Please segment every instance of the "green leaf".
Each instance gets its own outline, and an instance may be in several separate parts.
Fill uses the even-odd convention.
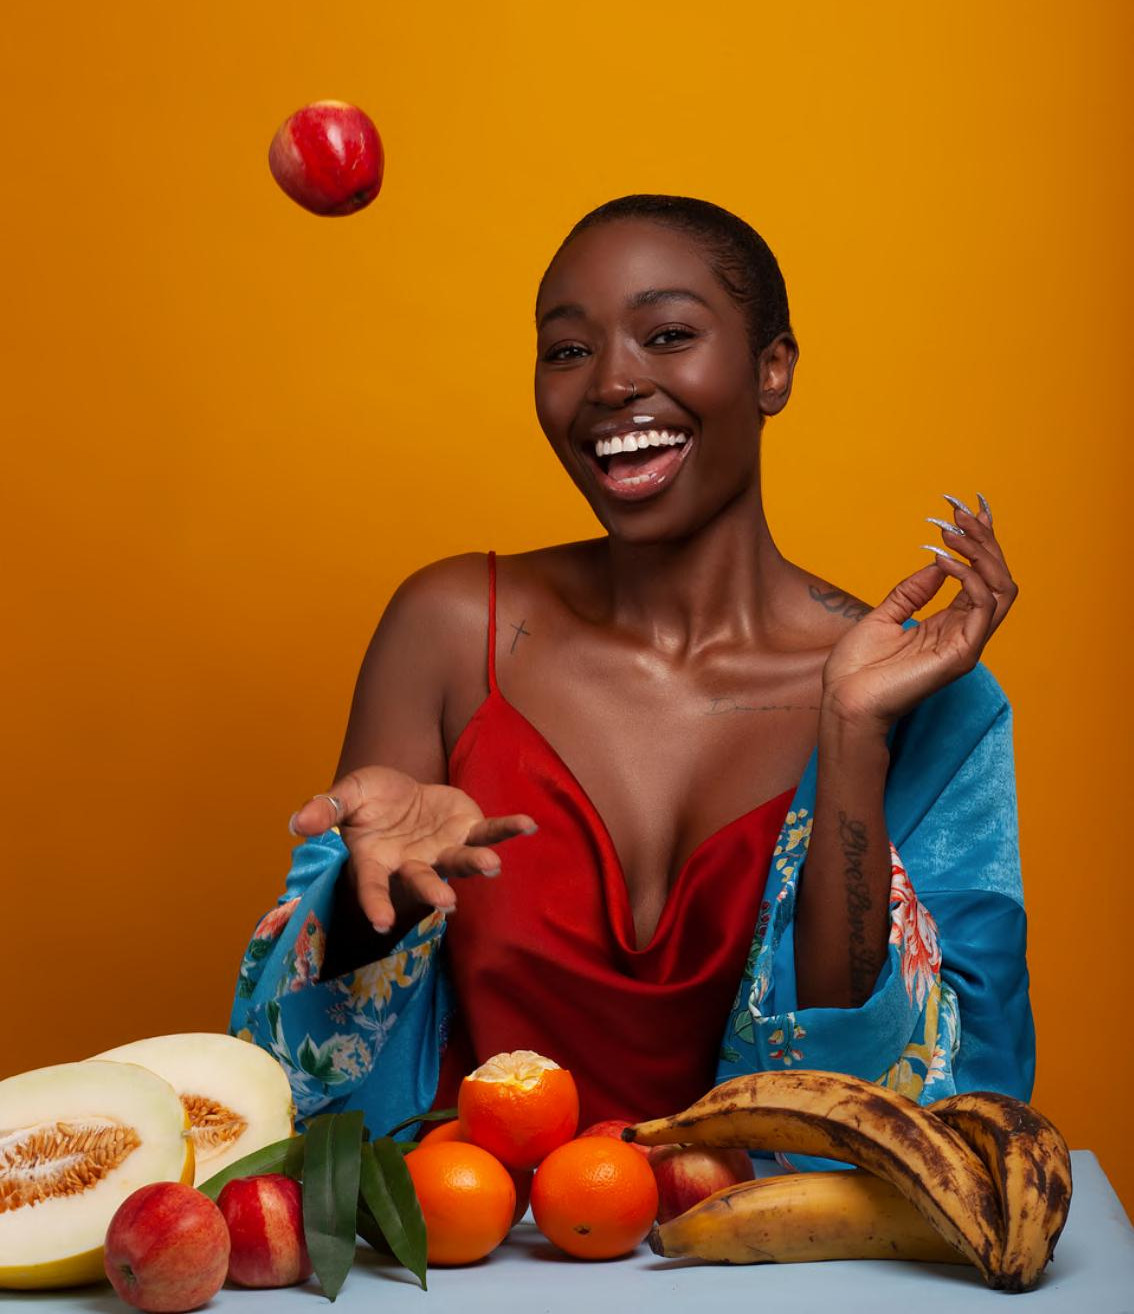
[[[387,1136],[372,1143],[362,1160],[360,1186],[363,1201],[380,1228],[392,1252],[401,1263],[418,1277],[422,1287],[426,1290],[426,1266],[427,1244],[425,1223],[408,1170],[399,1146]]]
[[[356,1228],[363,1127],[362,1111],[320,1115],[308,1122],[303,1170],[303,1208],[304,1230],[311,1263],[327,1297],[333,1301],[337,1296],[353,1263],[356,1246]]]
[[[215,1201],[224,1185],[235,1178],[255,1176],[271,1173],[279,1173],[298,1179],[302,1174],[305,1139],[302,1133],[268,1145],[228,1165],[208,1179],[197,1188]]]
[[[393,1254],[378,1223],[364,1202],[360,1199],[358,1209],[356,1224],[357,1232],[373,1249],[382,1254],[392,1256]]]
[[[427,1112],[416,1114],[398,1123],[386,1133],[386,1136],[392,1138],[400,1131],[419,1123],[455,1121],[459,1113],[456,1108],[447,1109]]]

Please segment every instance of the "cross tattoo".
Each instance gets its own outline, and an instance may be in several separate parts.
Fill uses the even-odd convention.
[[[532,637],[531,633],[524,628],[524,621],[522,620],[519,625],[511,624],[511,626],[516,632],[509,651],[510,654],[514,653],[517,642],[522,635]]]

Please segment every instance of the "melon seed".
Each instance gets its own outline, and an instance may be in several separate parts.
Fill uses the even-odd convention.
[[[53,1198],[78,1194],[94,1186],[142,1144],[134,1128],[107,1119],[90,1118],[80,1122],[58,1122],[20,1129],[0,1137],[0,1213],[43,1202]]]
[[[185,1093],[180,1097],[190,1119],[190,1133],[198,1160],[219,1152],[239,1138],[247,1128],[246,1120],[226,1106],[206,1096]]]

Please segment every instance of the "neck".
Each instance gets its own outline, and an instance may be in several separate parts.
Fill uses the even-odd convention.
[[[645,644],[678,662],[698,657],[719,646],[765,646],[775,628],[775,615],[793,571],[775,546],[764,515],[758,473],[751,486],[701,528],[682,540],[638,543],[608,536],[603,542],[609,583],[611,618],[616,627],[637,633]]]

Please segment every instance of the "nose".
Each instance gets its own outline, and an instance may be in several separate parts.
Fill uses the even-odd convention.
[[[655,388],[654,384],[641,370],[641,363],[633,353],[615,349],[608,349],[597,356],[586,396],[590,403],[614,409],[620,408],[635,399],[651,395]]]

